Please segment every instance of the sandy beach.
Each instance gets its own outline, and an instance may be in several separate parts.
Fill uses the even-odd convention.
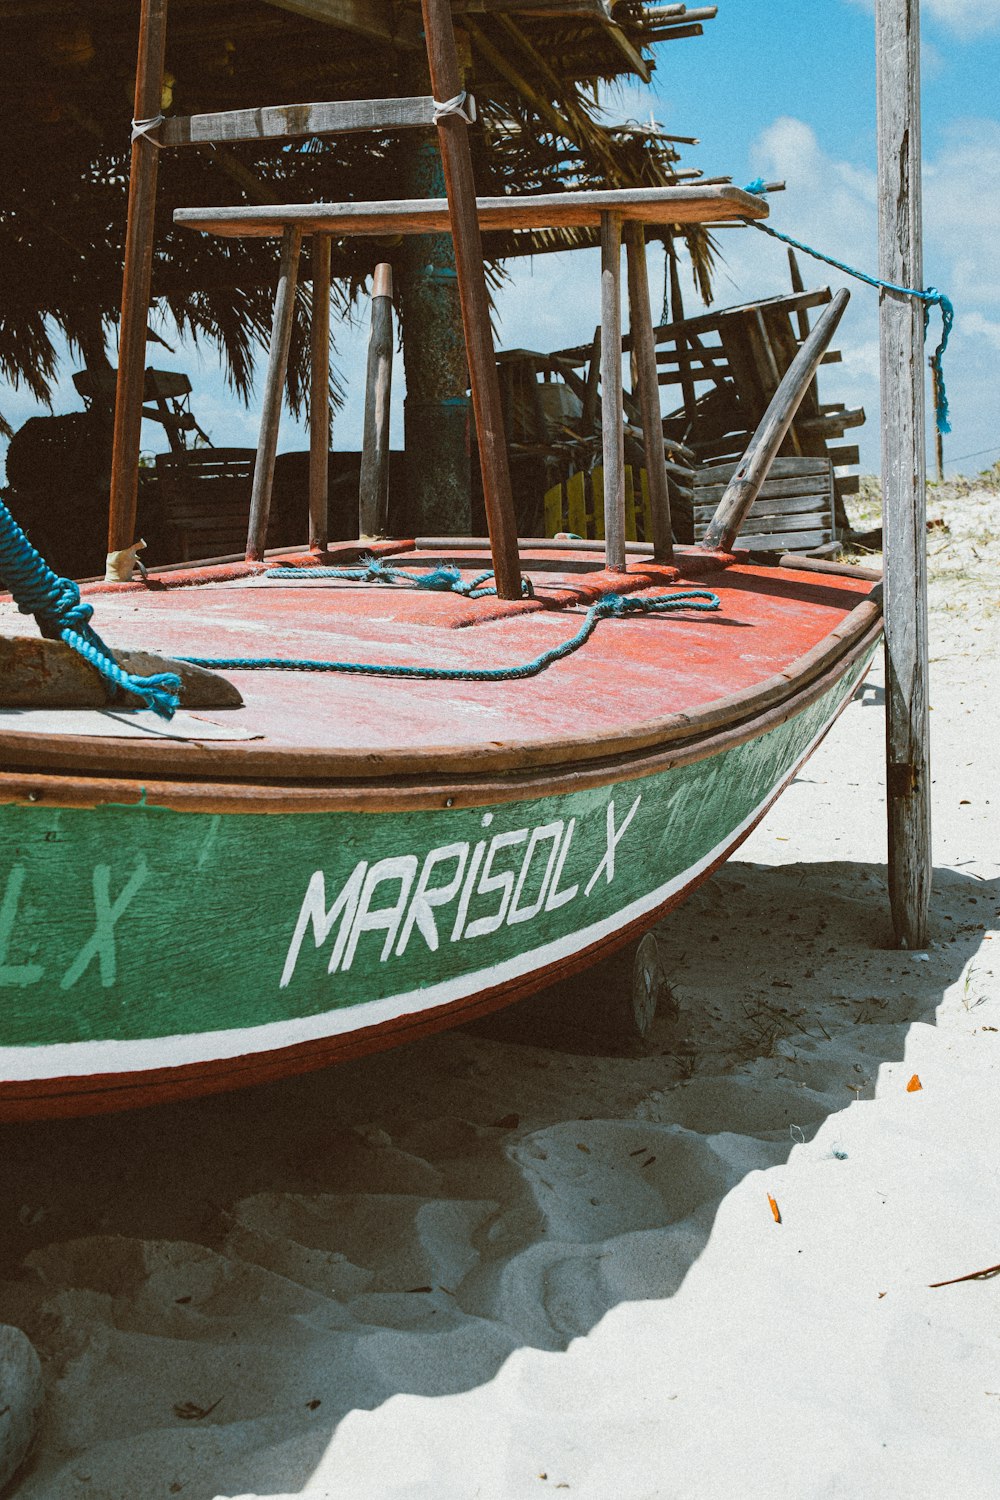
[[[996,676],[1000,655],[1000,477],[930,488],[935,867],[932,942],[925,954],[890,949],[886,888],[882,666],[878,665],[827,739],[735,858],[657,930],[674,996],[644,1053],[615,1053],[521,1007],[494,1020],[282,1085],[139,1114],[0,1129],[3,1199],[0,1320],[27,1332],[43,1360],[48,1402],[34,1454],[10,1491],[19,1500],[206,1500],[303,1495],[371,1500],[530,1500],[558,1490],[584,1500],[859,1500],[891,1496],[996,1497],[1000,1467],[1000,1276],[965,1280],[1000,1263],[1000,804]]]

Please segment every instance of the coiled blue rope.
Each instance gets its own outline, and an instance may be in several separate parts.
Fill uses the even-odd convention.
[[[0,582],[12,595],[21,613],[34,615],[42,636],[49,639],[61,639],[96,669],[109,684],[136,696],[162,718],[170,719],[177,708],[181,682],[177,674],[165,673],[144,677],[133,676],[119,667],[107,646],[90,626],[94,608],[82,602],[78,584],[54,574],[31,543],[4,503],[0,500]]]
[[[509,667],[481,668],[448,668],[301,659],[259,658],[218,658],[186,657],[181,659],[197,666],[219,670],[265,670],[338,673],[423,680],[490,682],[525,679],[537,675],[551,665],[571,655],[587,642],[601,620],[643,614],[648,615],[665,614],[684,609],[713,612],[721,607],[718,595],[706,590],[691,590],[652,598],[640,598],[610,594],[591,605],[578,631],[568,640],[543,652],[529,662]]]
[[[940,306],[942,317],[942,336],[930,360],[935,376],[935,410],[937,430],[943,435],[951,432],[949,405],[943,371],[943,359],[954,324],[955,312],[950,298],[934,286],[922,290],[904,286],[867,274],[759,221],[747,219],[745,223],[766,234],[877,289],[885,289],[923,301],[925,305],[925,325],[933,305]],[[757,178],[743,189],[757,196],[765,196],[766,189],[763,178]]]
[[[463,581],[457,568],[441,566],[422,574],[381,562],[377,557],[363,558],[356,568],[308,568],[282,567],[267,569],[265,576],[270,579],[283,580],[303,579],[332,579],[379,584],[407,583],[418,589],[434,591],[448,591],[473,599],[497,595],[496,587],[484,587],[486,580],[494,576],[493,570],[486,570],[468,582]],[[522,597],[534,598],[534,589],[529,579],[521,578]]]

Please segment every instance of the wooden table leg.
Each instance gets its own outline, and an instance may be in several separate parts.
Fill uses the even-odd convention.
[[[329,537],[329,457],[331,412],[329,395],[330,339],[331,238],[318,233],[312,239],[312,291],[309,502],[309,543],[311,551],[325,551]]]
[[[296,227],[286,227],[283,233],[278,285],[275,299],[272,332],[252,490],[246,557],[250,561],[261,561],[265,551],[281,411],[284,395],[302,236],[302,230]]]
[[[605,211],[601,216],[601,317],[602,329],[601,352],[602,424],[606,565],[609,570],[626,571],[624,453],[621,305],[621,215]]]
[[[380,538],[386,534],[388,523],[388,494],[390,451],[390,407],[393,351],[393,281],[391,264],[383,263],[376,267],[373,283],[360,482],[359,509],[359,528],[361,538]]]
[[[652,519],[654,559],[668,562],[674,560],[668,484],[663,441],[663,430],[645,248],[645,233],[642,224],[630,223],[626,233],[629,290],[630,328],[638,389]]]

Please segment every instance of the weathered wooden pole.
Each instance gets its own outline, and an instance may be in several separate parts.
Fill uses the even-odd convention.
[[[284,398],[302,235],[299,227],[285,227],[283,232],[278,285],[274,304],[273,323],[252,488],[246,557],[250,561],[262,561],[265,552],[281,411]]]
[[[449,0],[420,0],[433,94],[439,105],[438,135],[448,197],[481,467],[486,512],[498,596],[513,600],[522,597],[516,526],[485,275],[466,117],[461,113],[463,93]]]
[[[110,494],[107,574],[113,582],[131,576],[132,561],[126,553],[136,539],[135,534],[148,315],[150,298],[159,147],[141,125],[153,128],[160,115],[166,42],[167,0],[141,0],[123,280]],[[122,567],[116,555],[124,554]]]
[[[629,321],[640,408],[647,477],[652,517],[654,559],[672,562],[673,549],[669,494],[663,439],[663,428],[649,291],[644,228],[639,222],[628,224],[626,235],[630,316]]]
[[[378,264],[373,279],[370,338],[369,343],[359,499],[359,529],[361,538],[385,537],[387,529],[390,450],[390,402],[394,346],[393,327],[393,280],[391,264]]]
[[[621,254],[622,220],[619,213],[601,212],[601,350],[602,434],[604,489],[605,560],[608,570],[626,571],[624,450],[621,306]]]
[[[329,391],[330,349],[331,240],[329,235],[317,234],[312,237],[311,253],[312,287],[309,497],[309,545],[311,550],[322,552],[326,548],[329,537],[329,480],[330,402]]]
[[[922,950],[927,942],[932,867],[929,751],[924,332],[924,302],[898,292],[883,290],[880,295],[881,435],[885,579],[888,852],[890,898],[895,939],[899,947]],[[922,237],[919,0],[876,0],[878,145],[879,257],[881,278],[917,290],[923,287]]]

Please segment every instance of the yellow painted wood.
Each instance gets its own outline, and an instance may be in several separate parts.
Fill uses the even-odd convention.
[[[567,509],[567,529],[582,537],[588,537],[585,484],[585,475],[581,470],[570,477],[566,483]]]

